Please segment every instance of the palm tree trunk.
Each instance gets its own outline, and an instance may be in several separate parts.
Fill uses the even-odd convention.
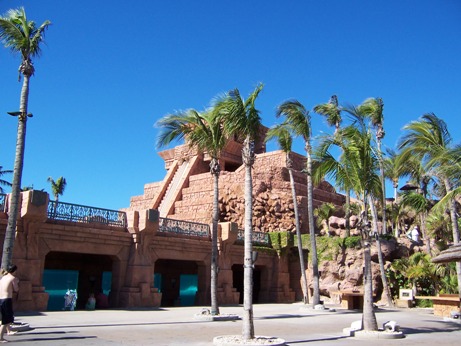
[[[350,193],[351,193],[350,189],[347,189],[346,194],[346,206],[345,219],[346,237],[350,237]]]
[[[377,141],[378,156],[378,160],[380,172],[380,178],[382,190],[382,232],[383,234],[387,234],[387,228],[386,207],[386,192],[385,179],[384,168],[381,149],[381,141],[379,138]]]
[[[370,248],[370,239],[367,212],[367,199],[364,195],[364,210],[363,214],[364,216],[362,221],[361,230],[363,242],[364,260],[364,300],[363,304],[362,325],[363,329],[367,331],[374,331],[378,330],[377,320],[373,308],[373,298],[372,275],[371,259]]]
[[[252,247],[252,213],[252,177],[251,156],[251,152],[249,139],[245,140],[243,151],[247,151],[243,155],[245,166],[245,220],[244,243],[244,299],[243,306],[244,310],[243,315],[243,320],[242,335],[244,340],[249,340],[254,338],[253,305],[253,270]]]
[[[375,205],[370,195],[368,198],[371,209],[373,219],[373,223],[374,233],[376,237],[376,244],[380,269],[381,278],[383,286],[383,290],[384,298],[386,302],[386,306],[394,306],[391,295],[390,290],[385,272],[383,256],[381,246],[378,230],[377,213]]]
[[[368,331],[374,331],[378,330],[378,326],[375,314],[373,308],[373,301],[372,278],[371,258],[370,251],[370,244],[364,246],[364,296],[363,309],[362,322],[363,330]]]
[[[211,315],[219,315],[219,309],[217,296],[218,274],[218,241],[217,243],[218,235],[219,207],[219,167],[217,170],[215,167],[216,163],[214,158],[211,164],[214,183],[213,190],[214,188],[213,197],[213,206],[212,229],[212,241],[211,276]]]
[[[295,222],[296,232],[298,244],[298,251],[300,263],[301,277],[301,284],[303,296],[303,303],[308,305],[309,301],[307,290],[308,289],[307,282],[306,270],[304,256],[302,245],[302,241],[300,229],[300,225],[298,207],[292,169],[289,168],[290,183],[292,192],[293,201],[295,218]]]
[[[311,152],[310,143],[306,143],[307,151],[307,192],[309,232],[310,232],[311,248],[312,267],[313,273],[313,289],[312,304],[314,308],[316,305],[320,304],[320,292],[319,281],[318,260],[316,242],[316,237],[314,225],[313,202],[313,194],[312,171]]]
[[[426,223],[427,211],[425,210],[423,211],[422,211],[420,215],[421,225],[421,229],[422,237],[426,243],[426,250],[428,254],[432,257],[432,253],[431,249],[430,238],[428,235],[426,227]]]
[[[18,117],[18,123],[16,149],[12,187],[11,200],[10,208],[8,214],[8,222],[3,245],[3,249],[1,267],[6,270],[12,263],[13,251],[16,229],[17,218],[19,211],[19,204],[24,157],[25,142],[26,134],[28,97],[29,93],[29,83],[30,75],[24,75],[20,99],[20,114]]]
[[[394,200],[392,203],[393,212],[392,213],[392,222],[393,232],[394,236],[398,239],[399,235],[399,230],[398,223],[395,217],[395,207],[397,203],[397,188],[398,186],[395,182],[393,186],[394,192]]]

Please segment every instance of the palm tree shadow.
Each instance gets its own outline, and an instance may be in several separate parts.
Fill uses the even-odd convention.
[[[418,334],[440,333],[453,332],[459,332],[460,328],[459,323],[452,322],[438,321],[437,322],[441,324],[443,324],[439,327],[427,327],[415,328],[401,327],[401,329],[405,335]],[[430,321],[433,322],[435,321]]]
[[[351,337],[345,336],[340,336],[336,337],[331,337],[318,339],[304,340],[296,340],[292,341],[286,340],[286,345],[289,345],[301,343],[306,343],[313,342],[311,343],[326,341],[331,341],[342,340]]]

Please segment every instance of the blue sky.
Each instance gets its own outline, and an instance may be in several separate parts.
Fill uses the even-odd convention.
[[[370,97],[382,97],[385,104],[385,146],[394,147],[404,125],[427,112],[433,112],[445,120],[456,143],[460,142],[461,43],[461,2],[456,0],[358,1],[325,0],[321,1],[295,0],[174,1],[64,0],[24,1],[0,0],[0,13],[4,14],[9,9],[24,5],[28,17],[40,24],[48,18],[53,23],[47,32],[41,57],[35,60],[36,73],[30,84],[29,111],[35,115],[28,122],[24,168],[22,185],[51,191],[46,178],[64,176],[69,183],[61,201],[113,209],[128,207],[131,196],[142,194],[145,183],[163,180],[166,170],[154,144],[159,129],[154,128],[155,121],[168,113],[189,108],[205,109],[213,97],[236,87],[246,97],[260,81],[266,84],[256,103],[266,127],[276,124],[275,107],[287,99],[296,98],[309,109],[336,93],[341,103],[358,104]],[[13,169],[17,119],[5,114],[18,109],[21,84],[16,80],[20,57],[2,48],[0,54],[0,165],[5,169]],[[322,117],[312,113],[314,135],[330,131]],[[301,143],[297,143],[294,150],[304,155]]]

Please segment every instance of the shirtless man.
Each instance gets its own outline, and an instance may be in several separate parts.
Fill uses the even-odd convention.
[[[8,269],[6,274],[0,279],[0,306],[1,316],[0,339],[0,343],[4,343],[8,341],[4,339],[4,334],[10,324],[14,321],[13,308],[12,302],[13,292],[17,292],[19,288],[18,284],[19,280],[13,275],[17,268],[16,265],[11,265]]]

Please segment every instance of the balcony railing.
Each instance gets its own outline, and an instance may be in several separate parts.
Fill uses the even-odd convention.
[[[0,194],[0,212],[4,212],[5,208],[6,198],[6,194]]]
[[[53,201],[49,201],[47,213],[49,219],[67,221],[89,223],[97,223],[119,227],[127,227],[127,222],[126,213],[115,210],[104,209],[100,208]]]
[[[269,234],[265,232],[257,232],[253,231],[252,234],[252,240],[253,244],[258,245],[266,246],[270,246],[270,243]],[[240,229],[238,231],[237,240],[240,241],[244,241],[244,230]]]
[[[192,236],[206,238],[210,238],[210,228],[208,224],[199,223],[180,220],[171,219],[160,217],[159,220],[159,228],[158,232],[167,234],[168,233],[172,233],[178,235],[191,237]]]

